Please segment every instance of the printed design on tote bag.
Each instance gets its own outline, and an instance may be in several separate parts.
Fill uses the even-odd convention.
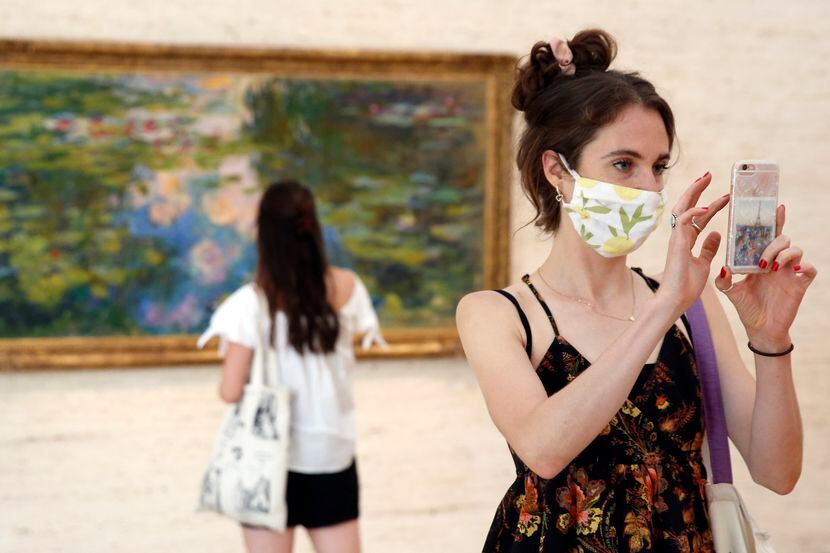
[[[244,428],[245,424],[240,415],[241,401],[234,406],[233,414],[229,419],[223,431],[223,433],[227,439],[232,440],[238,431]]]
[[[242,501],[242,510],[247,511],[253,511],[263,513],[268,513],[270,509],[270,481],[262,477],[250,488],[245,488],[240,482],[240,494]]]
[[[262,397],[256,411],[254,419],[253,434],[258,437],[265,439],[275,440],[279,439],[279,434],[277,430],[275,399],[272,395],[266,397]]]
[[[201,504],[210,506],[221,511],[221,499],[220,486],[222,469],[217,467],[213,467],[205,473],[202,484],[201,499]]]

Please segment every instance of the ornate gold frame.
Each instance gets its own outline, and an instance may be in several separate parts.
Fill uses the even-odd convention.
[[[512,112],[509,102],[509,91],[516,59],[508,55],[289,50],[110,43],[3,40],[0,44],[0,69],[62,69],[108,71],[224,71],[332,78],[379,78],[449,80],[481,80],[486,87],[487,139],[484,232],[484,287],[501,287],[507,283],[509,266],[509,196]],[[195,349],[195,336],[172,336],[43,338],[0,339],[0,371],[35,368],[77,368],[217,363],[219,359],[214,348]],[[426,329],[391,329],[384,331],[391,348],[357,352],[360,357],[408,357],[450,355],[460,351],[455,328]]]

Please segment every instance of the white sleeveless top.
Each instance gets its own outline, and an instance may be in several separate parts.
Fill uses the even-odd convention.
[[[339,472],[349,467],[355,455],[355,418],[352,389],[349,374],[355,360],[352,344],[353,333],[366,333],[361,345],[365,350],[374,342],[384,344],[368,291],[356,274],[354,288],[349,300],[338,311],[341,326],[334,352],[323,354],[310,352],[298,353],[288,342],[288,319],[281,310],[276,313],[276,348],[282,383],[291,391],[291,437],[289,459],[289,470],[308,474]],[[256,326],[259,305],[254,285],[249,283],[238,289],[221,304],[211,318],[208,329],[199,337],[198,345],[201,349],[212,336],[220,336],[219,353],[224,356],[229,341],[255,350],[258,342]],[[270,328],[264,328],[265,336],[270,335]],[[269,326],[267,315],[263,320]]]

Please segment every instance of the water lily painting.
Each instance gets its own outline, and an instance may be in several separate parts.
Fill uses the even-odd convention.
[[[242,64],[209,64],[191,51],[193,68],[171,70],[156,53],[146,52],[135,68],[100,62],[87,68],[79,56],[70,67],[63,63],[0,63],[0,310],[0,338],[112,337],[193,335],[203,329],[217,303],[250,278],[256,262],[254,242],[256,208],[262,189],[275,179],[295,178],[315,192],[330,261],[357,270],[371,291],[382,325],[407,331],[451,326],[455,303],[467,291],[495,284],[508,260],[499,260],[494,214],[507,214],[498,181],[504,173],[504,144],[494,144],[494,90],[485,72],[451,78],[439,65],[415,78],[384,70],[382,57],[366,59],[375,69],[367,76],[343,63],[315,69],[311,55],[301,76],[279,69],[279,55],[269,54],[272,71]]]

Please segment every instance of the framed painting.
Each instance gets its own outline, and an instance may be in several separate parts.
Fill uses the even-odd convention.
[[[330,261],[355,270],[367,284],[390,347],[359,354],[366,356],[444,355],[459,350],[452,317],[457,300],[469,290],[503,286],[507,280],[511,121],[509,89],[516,58],[505,55],[486,55],[311,51],[0,40],[0,284],[0,369],[47,367],[97,367],[216,363],[216,348],[196,349],[195,340],[222,299],[249,279],[256,263],[254,218],[260,192],[273,180],[296,178],[314,191]]]

